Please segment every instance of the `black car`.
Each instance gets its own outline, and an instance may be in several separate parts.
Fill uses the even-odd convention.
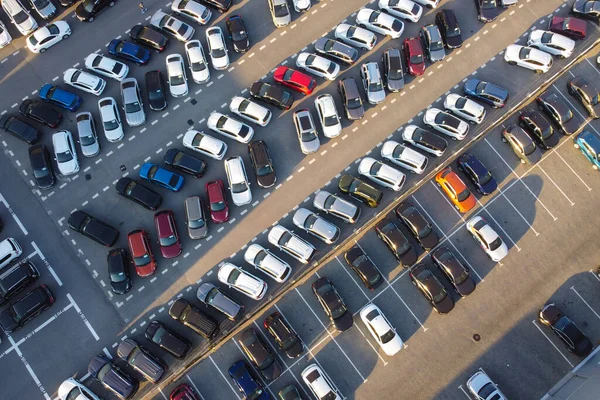
[[[200,0],[205,4],[214,8],[221,13],[224,13],[228,11],[232,5],[232,0]]]
[[[0,118],[0,128],[16,137],[17,138],[29,144],[33,144],[37,142],[40,138],[41,134],[39,130],[13,116],[7,114]]]
[[[258,185],[263,188],[268,188],[273,186],[277,181],[276,175],[268,147],[265,141],[261,140],[249,142],[248,146],[249,156],[251,161]]]
[[[297,358],[304,350],[304,345],[303,343],[297,334],[279,312],[274,312],[265,319],[263,323],[264,327],[273,338],[281,350],[290,358]]]
[[[30,162],[36,184],[41,189],[49,189],[54,185],[55,179],[52,165],[50,155],[45,145],[35,145],[28,148]]]
[[[117,294],[126,294],[131,288],[132,284],[129,272],[131,262],[125,249],[119,248],[110,251],[107,256],[108,273],[112,291]]]
[[[206,339],[209,340],[215,337],[219,331],[219,327],[217,322],[213,318],[197,309],[184,299],[178,299],[173,303],[169,309],[169,314],[173,319],[178,321]]]
[[[130,29],[129,35],[132,40],[137,43],[155,50],[158,54],[159,53],[163,52],[166,48],[168,44],[168,39],[166,36],[149,26],[139,25],[135,25]]]
[[[567,87],[569,94],[575,97],[583,106],[587,111],[589,116],[594,119],[600,118],[600,93],[587,79],[580,77],[576,77],[567,83]]]
[[[157,345],[178,359],[184,359],[192,347],[190,342],[168,328],[163,324],[158,321],[152,321],[148,326],[145,332],[145,338]]]
[[[539,321],[543,324],[551,328],[556,335],[566,344],[569,351],[580,357],[584,357],[588,355],[593,348],[593,344],[591,342],[572,320],[562,313],[562,311],[554,304],[547,304],[539,311]]]
[[[314,44],[315,50],[322,55],[328,56],[349,65],[353,64],[358,59],[359,55],[358,50],[337,40],[326,38],[319,38]]]
[[[255,375],[254,370],[243,360],[239,360],[232,365],[228,370],[228,373],[236,385],[239,391],[242,395],[244,399],[267,400],[271,400],[270,396]]]
[[[402,55],[400,50],[396,48],[390,48],[385,50],[382,56],[383,74],[386,88],[391,92],[400,92],[404,87],[404,69],[402,61]]]
[[[340,177],[338,184],[338,187],[342,192],[359,201],[371,208],[378,207],[382,200],[383,196],[383,192],[369,184],[351,175],[345,174]]]
[[[477,286],[470,275],[469,269],[463,265],[447,247],[441,247],[432,253],[432,259],[438,268],[442,271],[452,284],[456,292],[462,297],[466,297],[474,291]]]
[[[7,335],[22,328],[24,325],[44,311],[51,307],[55,300],[53,295],[46,285],[41,285],[30,291],[18,300],[10,304],[0,315],[0,326]]]
[[[167,107],[167,103],[164,80],[161,72],[157,70],[153,70],[145,73],[145,85],[149,104],[150,108],[154,111],[159,111],[163,110]]]
[[[373,262],[359,246],[355,246],[344,254],[344,258],[349,267],[353,270],[362,282],[365,287],[370,290],[374,290],[382,284],[384,279]]]
[[[478,20],[487,23],[494,21],[498,16],[500,12],[500,9],[497,4],[497,0],[475,0],[475,2],[478,14]]]
[[[249,36],[244,23],[243,19],[238,15],[232,15],[226,19],[226,24],[230,39],[232,40],[234,50],[239,53],[244,53],[250,49],[250,43]]]
[[[571,10],[571,13],[576,16],[581,18],[588,19],[597,23],[600,24],[600,1],[584,0],[575,0]]]
[[[294,98],[291,93],[279,87],[275,86],[259,81],[253,83],[250,90],[250,95],[255,98],[276,106],[283,110],[289,110],[293,104]]]
[[[98,355],[92,359],[88,366],[88,373],[106,388],[122,399],[127,399],[132,397],[137,391],[140,385],[132,377],[113,364],[110,360],[103,355]]]
[[[106,223],[80,210],[76,210],[68,217],[68,224],[69,228],[105,246],[110,247],[115,244],[119,236],[119,231]]]
[[[347,77],[338,81],[337,89],[342,99],[342,104],[343,104],[346,116],[350,120],[359,120],[363,118],[365,112],[363,104],[356,80],[352,77]]]
[[[337,330],[341,332],[348,330],[353,326],[353,317],[342,298],[339,294],[331,281],[326,277],[321,277],[311,285],[312,290],[327,315]]]
[[[168,150],[163,158],[163,162],[167,165],[182,172],[193,176],[196,178],[200,178],[204,175],[207,165],[203,160],[174,148]]]
[[[428,266],[422,263],[416,265],[410,269],[409,275],[412,282],[432,305],[435,311],[441,314],[445,314],[451,311],[454,307],[454,300],[449,295],[447,291],[443,285],[433,273]]]
[[[399,205],[396,209],[395,212],[397,216],[411,232],[422,248],[426,250],[432,250],[439,242],[439,238],[432,226],[412,203],[404,202]]]
[[[126,362],[133,369],[141,375],[147,380],[153,383],[157,383],[163,376],[166,371],[164,363],[142,346],[138,344],[135,340],[128,338],[119,344],[117,351],[117,355]]]
[[[77,18],[81,21],[88,22],[92,22],[99,13],[103,11],[107,8],[115,5],[116,0],[84,0],[76,7],[76,14]]]
[[[281,365],[268,346],[254,328],[248,328],[242,332],[238,340],[241,347],[247,357],[255,367],[266,380],[273,380],[280,376],[283,370]]]
[[[394,256],[404,267],[409,267],[417,261],[418,257],[416,250],[413,248],[408,239],[400,229],[397,219],[391,217],[387,217],[376,225],[375,229],[378,237],[383,241]]]
[[[282,388],[278,393],[279,399],[282,400],[302,400],[302,397],[301,397],[299,392],[295,385],[291,384],[290,384]]]
[[[445,47],[449,49],[461,48],[463,42],[461,30],[454,12],[452,9],[441,9],[436,15],[435,21],[440,31]]]
[[[579,128],[579,123],[569,105],[555,93],[551,92],[544,92],[536,99],[539,109],[545,112],[550,118],[559,128],[559,132],[565,135],[570,135],[576,132]]]
[[[473,78],[469,78],[464,84],[463,89],[464,94],[478,100],[480,100],[490,105],[494,108],[501,108],[505,106],[509,98],[509,94],[507,90],[492,83]]]
[[[65,7],[69,7],[74,4],[77,0],[58,0],[61,6]]]
[[[528,109],[521,113],[519,117],[519,126],[524,129],[539,146],[547,150],[557,145],[560,139],[558,135],[548,120],[536,109]]]
[[[62,119],[62,114],[56,111],[44,102],[27,99],[22,102],[19,108],[19,112],[23,115],[33,120],[51,128],[57,128]]]
[[[35,266],[29,261],[24,261],[11,267],[3,269],[0,275],[0,307],[13,298],[24,289],[34,283],[40,276],[39,272]]]
[[[457,161],[457,168],[466,175],[476,188],[477,192],[485,196],[494,192],[498,186],[496,181],[489,170],[485,166],[473,153],[466,152],[459,157]]]
[[[152,190],[128,177],[119,179],[116,185],[116,189],[119,194],[137,203],[147,209],[154,211],[158,209],[162,202],[162,196]]]

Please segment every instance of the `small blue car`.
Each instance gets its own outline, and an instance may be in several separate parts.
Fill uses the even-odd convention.
[[[494,108],[501,108],[505,106],[509,98],[509,94],[507,90],[491,83],[479,80],[480,79],[472,78],[465,82],[463,88],[464,94],[473,98],[484,102],[490,105]]]
[[[581,153],[589,160],[592,165],[592,169],[598,170],[600,167],[600,139],[590,131],[584,130],[574,138],[574,147],[580,149]]]
[[[51,84],[46,84],[41,87],[39,93],[39,97],[43,100],[68,110],[74,112],[78,110],[82,103],[82,99],[77,95],[69,91],[60,88]]]
[[[235,363],[229,368],[228,372],[245,399],[266,400],[271,400],[272,398],[257,379],[253,375],[249,367],[244,360],[240,360]]]
[[[466,175],[476,188],[477,192],[485,196],[486,196],[494,192],[497,188],[497,183],[491,173],[477,157],[471,153],[467,152],[460,156],[457,161],[458,169]]]
[[[124,60],[131,61],[139,65],[143,65],[147,64],[150,58],[150,52],[149,50],[130,42],[121,40],[113,39],[109,44],[108,48],[108,52],[113,55]]]
[[[175,192],[180,191],[184,183],[184,177],[152,163],[143,163],[140,169],[140,177],[153,183]]]

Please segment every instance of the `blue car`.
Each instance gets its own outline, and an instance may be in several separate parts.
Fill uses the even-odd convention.
[[[58,87],[51,84],[46,84],[41,87],[39,92],[39,96],[41,99],[65,109],[74,112],[78,110],[82,103],[82,99],[77,95],[69,91],[64,90]]]
[[[469,96],[482,101],[490,105],[494,108],[501,108],[505,106],[509,96],[509,94],[507,90],[491,83],[479,80],[475,78],[471,78],[464,83],[463,90],[465,95]]]
[[[467,152],[460,156],[457,161],[458,170],[462,172],[466,175],[476,188],[477,192],[485,196],[494,192],[497,188],[497,183],[491,173],[477,157],[471,153]]]
[[[590,131],[584,130],[574,138],[574,147],[579,148],[582,154],[589,160],[592,165],[592,169],[598,170],[600,167],[600,139]]]
[[[228,372],[242,394],[244,399],[265,400],[271,400],[272,398],[258,380],[253,375],[250,368],[245,361],[241,360],[235,363],[229,368]]]
[[[139,174],[141,178],[175,192],[180,191],[184,183],[184,178],[180,175],[152,163],[147,162],[141,166]]]
[[[113,55],[124,60],[131,61],[139,65],[143,65],[147,64],[150,58],[150,51],[136,44],[126,41],[114,39],[109,43],[108,52]]]

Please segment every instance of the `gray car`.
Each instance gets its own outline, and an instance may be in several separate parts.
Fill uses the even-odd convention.
[[[243,315],[244,307],[241,303],[225,294],[216,286],[210,283],[204,283],[197,289],[197,297],[200,301],[208,306],[210,306],[222,313],[229,319],[233,321],[239,318]]]
[[[358,120],[363,118],[365,112],[361,97],[356,80],[352,77],[347,77],[338,81],[338,85],[337,89],[342,99],[342,103],[344,107],[346,117],[350,120]]]
[[[315,50],[319,53],[333,58],[344,63],[348,64],[352,64],[358,59],[359,53],[355,48],[336,40],[329,38],[324,37],[318,39],[314,44]]]
[[[381,75],[378,64],[375,62],[368,62],[361,65],[360,73],[367,99],[370,104],[379,104],[385,100],[385,92]]]
[[[309,154],[317,152],[320,146],[320,143],[313,119],[308,109],[302,109],[297,111],[293,114],[293,118],[296,129],[301,149],[304,154]]]
[[[120,343],[117,349],[117,353],[118,357],[124,360],[133,369],[140,374],[147,380],[153,383],[157,383],[164,375],[166,368],[159,359],[142,346],[132,339],[128,338]]]
[[[42,18],[45,20],[49,20],[53,18],[56,14],[57,10],[53,3],[49,0],[29,0],[32,6],[40,16]]]
[[[132,127],[138,126],[144,123],[146,118],[145,113],[143,108],[143,104],[138,83],[135,78],[127,78],[121,81],[121,91],[123,102],[123,107],[128,125]]]
[[[201,239],[206,237],[208,233],[208,227],[203,204],[201,198],[198,196],[192,196],[187,198],[186,198],[184,203],[185,207],[186,224],[188,230],[188,234],[191,239]]]
[[[503,130],[501,136],[501,141],[510,145],[516,155],[520,158],[520,162],[524,164],[529,164],[533,165],[540,161],[542,154],[531,137],[521,128],[515,125],[510,125]]]
[[[355,205],[341,198],[326,191],[319,191],[316,195],[313,201],[313,205],[318,209],[339,218],[348,223],[354,223],[358,220],[361,210]]]
[[[442,61],[445,57],[445,50],[440,31],[438,27],[434,24],[430,24],[422,27],[420,31],[420,35],[426,55],[430,62],[434,63],[435,62]]]
[[[340,230],[337,226],[321,217],[313,212],[305,208],[298,208],[293,217],[293,222],[296,226],[326,243],[331,244],[335,242],[340,236]]]
[[[92,114],[89,112],[81,112],[76,115],[77,128],[78,132],[78,142],[79,142],[82,154],[86,157],[92,157],[98,155],[100,151],[100,146],[95,127],[95,123]]]

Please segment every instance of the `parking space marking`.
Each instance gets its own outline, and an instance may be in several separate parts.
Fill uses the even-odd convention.
[[[232,391],[235,395],[238,400],[241,400],[237,390],[235,390],[231,383],[229,379],[227,379],[223,373],[217,365],[213,359],[211,355],[209,355],[209,359],[217,370],[228,385]]]
[[[559,349],[552,341],[543,331],[538,325],[536,322],[536,320],[532,320],[533,325],[538,329],[541,334],[545,337],[556,350],[570,366],[572,369],[574,366],[569,360]]]
[[[89,321],[87,319],[80,308],[77,304],[72,297],[70,293],[67,293],[66,295],[70,302],[72,304],[76,311],[80,316],[84,323],[95,339],[97,342],[100,339],[96,332]]]
[[[186,376],[189,381],[196,391],[201,399],[201,400],[205,400],[205,399],[202,394],[199,390],[195,383],[193,381],[187,373]]]
[[[570,204],[572,206],[576,205],[556,183],[546,172],[541,166],[540,164],[536,164],[536,166],[539,170],[543,172],[543,173],[559,191],[567,200]]]
[[[600,277],[598,277],[596,273],[592,270],[587,271],[592,274],[596,280],[600,281]]]
[[[19,227],[23,233],[23,234],[27,236],[28,232],[16,214],[12,209],[2,194],[0,192],[0,202],[2,202],[5,206]]]
[[[165,400],[169,400],[166,395],[165,395],[160,387],[158,387],[159,391]]]
[[[270,394],[271,398],[275,398],[275,396],[270,387],[266,384],[265,380],[255,366],[248,358],[245,352],[243,351],[235,338],[231,339],[235,345],[243,356],[246,361],[250,366],[256,374],[256,375],[264,388],[265,386],[267,390]]]
[[[555,152],[555,153],[571,171],[581,182],[587,189],[589,191],[593,190],[592,189],[592,188],[587,185],[586,183],[580,176],[560,154],[559,152]]]
[[[600,316],[591,306],[580,294],[575,288],[576,287],[572,286],[570,288],[583,302],[594,314],[599,320],[600,318]]]
[[[30,375],[42,393],[47,400],[51,400],[51,398],[48,394],[35,373],[20,350],[18,346],[10,335],[7,335],[7,337],[12,346],[15,350],[17,354],[21,359],[25,367],[28,371]]]
[[[42,260],[59,286],[63,286],[63,283],[49,263],[37,245],[33,240],[31,243],[32,247],[34,247],[35,251]]]

